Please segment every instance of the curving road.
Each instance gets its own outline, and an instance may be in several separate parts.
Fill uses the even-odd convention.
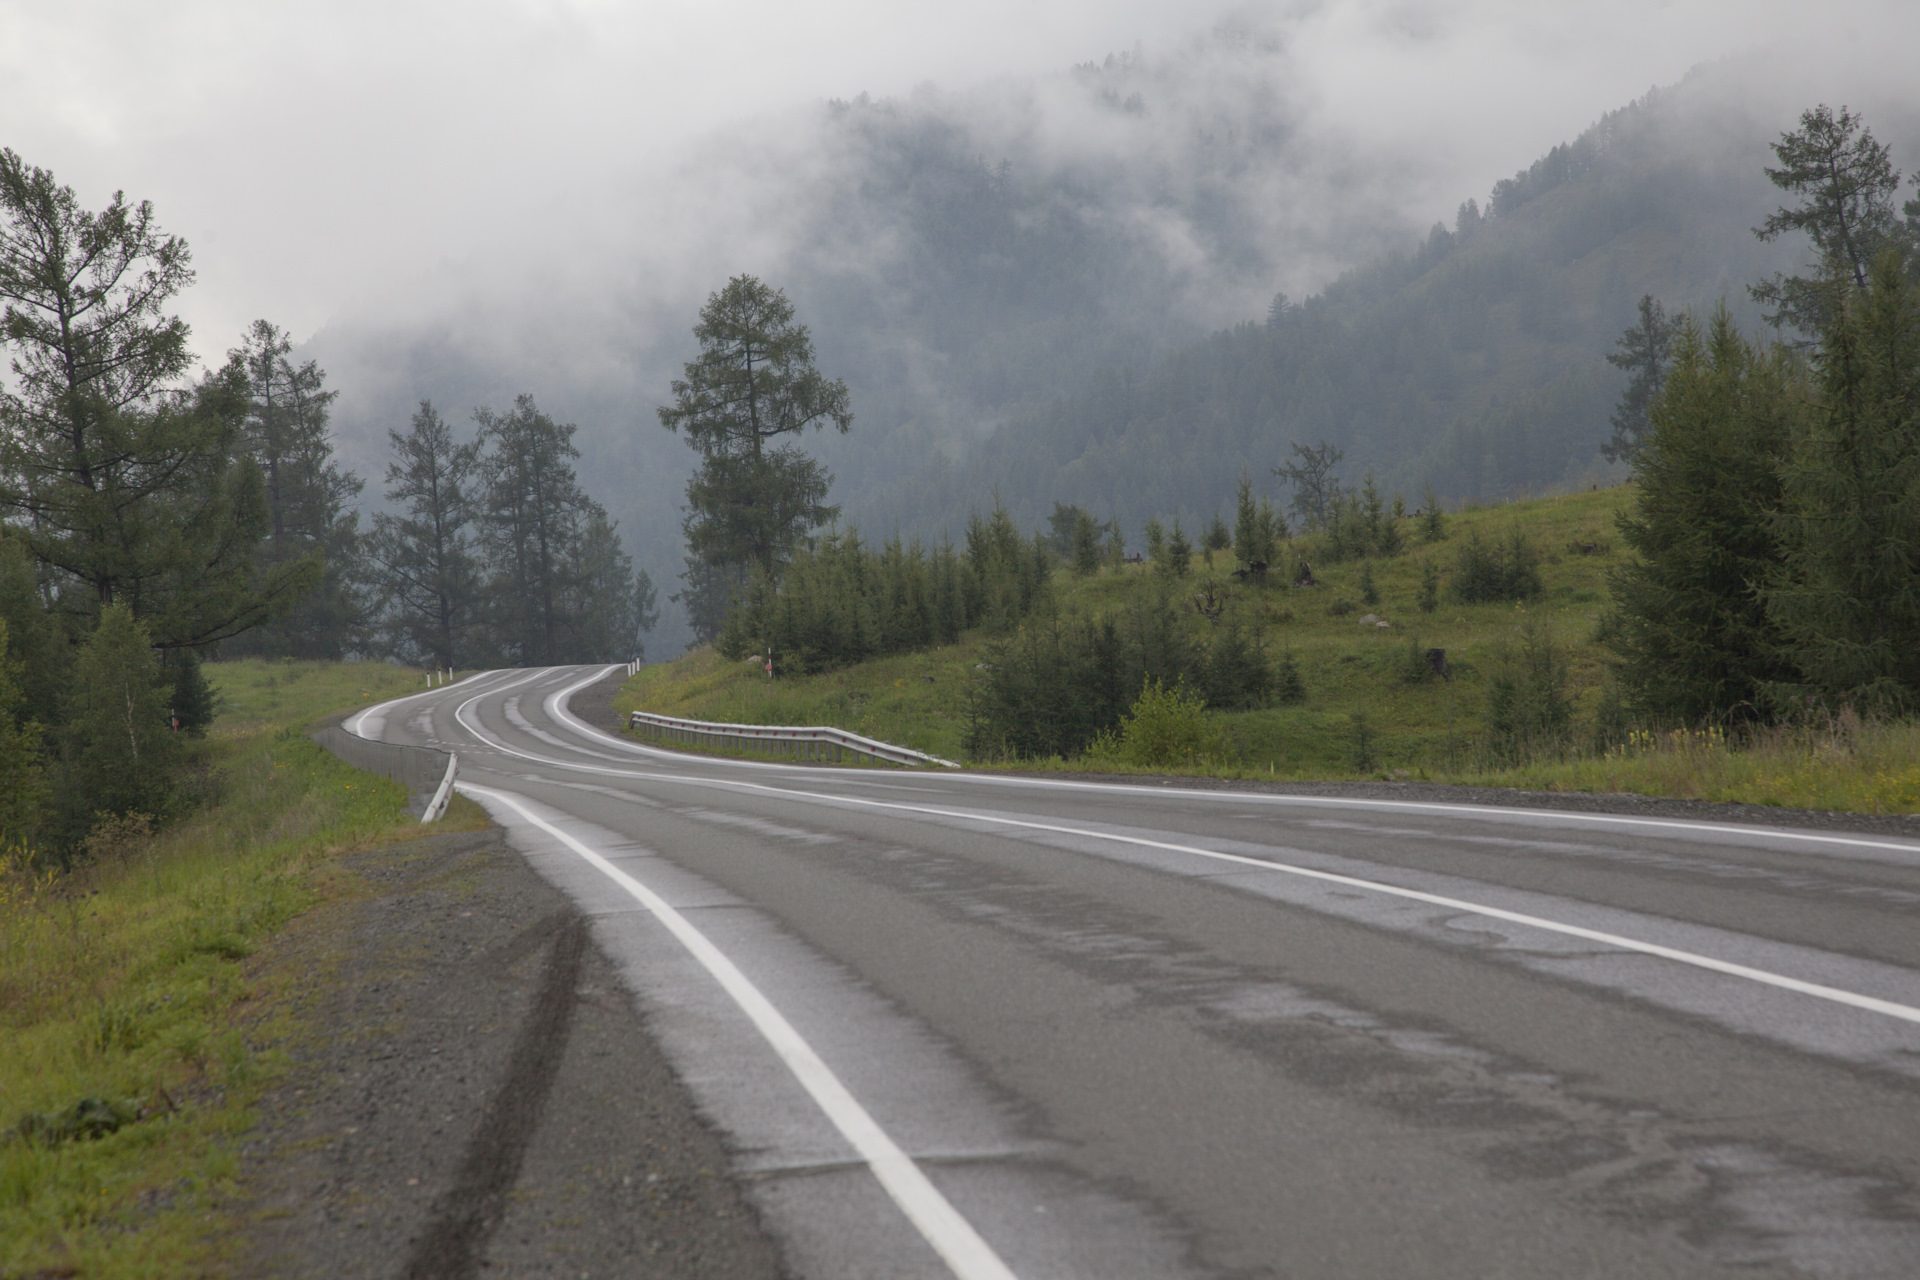
[[[536,868],[582,906],[676,1071],[733,1150],[737,1170],[796,1274],[823,1277],[1487,1277],[1920,1276],[1920,844],[1885,837],[1598,815],[900,771],[750,764],[663,752],[588,726],[567,705],[607,667],[494,672],[360,714],[347,727],[367,737],[458,751],[462,791],[485,805]]]

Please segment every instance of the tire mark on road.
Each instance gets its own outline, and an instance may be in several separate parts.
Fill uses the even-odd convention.
[[[486,1241],[504,1216],[507,1195],[513,1187],[565,1051],[587,939],[586,920],[574,914],[555,937],[531,1011],[516,1042],[503,1079],[466,1148],[451,1187],[439,1201],[425,1230],[417,1237],[403,1274],[409,1280],[469,1280],[478,1273]]]

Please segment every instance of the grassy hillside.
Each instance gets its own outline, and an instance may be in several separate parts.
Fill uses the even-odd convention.
[[[1253,778],[1422,780],[1545,789],[1635,793],[1795,807],[1906,814],[1920,811],[1920,725],[1863,723],[1849,715],[1760,730],[1735,743],[1711,733],[1642,731],[1604,750],[1595,744],[1595,720],[1605,693],[1608,653],[1597,637],[1607,601],[1607,573],[1623,554],[1613,522],[1632,492],[1624,486],[1470,510],[1448,516],[1444,541],[1422,543],[1414,520],[1400,522],[1408,550],[1394,557],[1328,565],[1320,538],[1296,539],[1288,559],[1311,562],[1320,585],[1251,587],[1232,578],[1223,557],[1211,570],[1196,558],[1193,574],[1173,587],[1195,634],[1209,627],[1190,604],[1207,587],[1236,597],[1230,606],[1262,621],[1269,661],[1291,654],[1308,687],[1304,704],[1208,714],[1211,743],[1203,759],[1150,771]],[[727,662],[708,647],[643,669],[626,683],[615,706],[742,723],[832,725],[963,761],[970,699],[1006,638],[977,629],[954,645],[880,659],[822,675],[766,679],[757,661]],[[1486,749],[1488,683],[1530,624],[1546,631],[1565,659],[1574,720],[1565,749],[1517,763],[1495,758]],[[1461,604],[1450,590],[1461,548],[1473,532],[1493,544],[1518,527],[1540,552],[1543,594],[1527,603]],[[1169,584],[1144,564],[1083,579],[1054,571],[1054,613],[1065,618],[1116,611]],[[1015,762],[966,760],[975,766],[1128,771],[1112,758]],[[1423,614],[1417,604],[1424,567],[1430,563],[1444,575],[1438,610]],[[1452,679],[1427,675],[1422,657],[1429,648],[1445,648]],[[1363,602],[1362,575],[1371,570],[1379,604]],[[1370,613],[1390,625],[1362,625]]]
[[[223,1231],[219,1208],[236,1167],[232,1142],[251,1124],[251,1102],[283,1067],[277,1046],[296,1031],[286,996],[310,977],[269,965],[265,944],[294,918],[353,889],[335,869],[335,855],[419,832],[400,785],[348,767],[304,736],[313,720],[420,688],[422,673],[387,665],[251,661],[208,665],[222,711],[198,751],[212,806],[155,836],[132,824],[101,830],[73,871],[55,875],[14,849],[0,850],[0,1275],[199,1276],[219,1271]],[[485,823],[477,808],[459,800],[453,823]]]
[[[1290,652],[1308,685],[1305,703],[1217,716],[1221,744],[1210,768],[1296,778],[1358,775],[1354,715],[1362,714],[1375,738],[1378,773],[1431,776],[1469,766],[1481,727],[1485,677],[1498,649],[1515,641],[1517,628],[1530,617],[1547,627],[1570,661],[1577,711],[1590,714],[1601,684],[1603,653],[1592,640],[1605,596],[1605,572],[1618,556],[1613,521],[1628,491],[1617,488],[1466,511],[1448,516],[1445,540],[1421,544],[1414,519],[1399,522],[1409,548],[1396,557],[1328,564],[1319,538],[1297,539],[1291,551],[1311,564],[1320,585],[1300,590],[1274,580],[1262,588],[1235,581],[1223,554],[1210,570],[1197,556],[1191,576],[1173,583],[1143,563],[1080,580],[1061,568],[1053,576],[1056,609],[1064,618],[1123,609],[1136,595],[1169,587],[1196,635],[1210,627],[1190,601],[1208,588],[1233,597],[1229,606],[1263,627],[1271,660]],[[963,758],[969,695],[1004,638],[979,629],[953,645],[888,658],[821,675],[768,680],[754,662],[729,663],[705,647],[669,663],[648,666],[628,682],[616,706],[745,723],[833,725],[956,759]],[[1425,564],[1434,563],[1448,579],[1470,530],[1495,543],[1518,525],[1540,551],[1545,593],[1527,604],[1459,604],[1444,587],[1437,611],[1424,615],[1416,605]],[[1428,648],[1445,648],[1453,679],[1419,678]],[[1368,605],[1362,596],[1362,574],[1371,570],[1380,603]],[[1371,614],[1390,625],[1361,624]]]

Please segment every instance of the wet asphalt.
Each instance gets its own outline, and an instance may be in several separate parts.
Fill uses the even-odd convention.
[[[1504,796],[1505,808],[1400,788],[1320,794],[740,764],[649,750],[595,733],[610,688],[576,669],[492,674],[388,709],[363,732],[459,750],[462,776],[533,872],[586,920],[580,964],[601,961],[725,1158],[724,1177],[793,1275],[943,1275],[955,1272],[686,944],[608,870],[644,886],[737,967],[1017,1276],[1909,1276],[1920,1273],[1920,1001],[1920,846],[1899,823],[1752,823],[1737,811]],[[472,1135],[420,1181],[435,1197],[468,1185],[470,1204],[515,1203],[514,1181],[488,1183],[462,1161]],[[568,1149],[541,1120],[527,1142]],[[616,1274],[657,1274],[635,1253]],[[504,1218],[483,1252],[512,1246]],[[530,951],[524,982],[545,979]]]

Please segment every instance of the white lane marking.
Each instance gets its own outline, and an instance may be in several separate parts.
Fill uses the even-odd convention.
[[[1512,817],[1738,836],[1750,839],[1787,840],[1844,847],[1897,851],[1920,858],[1920,844],[1824,834],[1769,827],[1500,806],[1293,795],[1034,778],[978,773],[941,774],[942,781],[1091,792],[1285,806],[1352,808],[1445,814],[1469,817]],[[576,731],[648,757],[687,761],[689,755],[650,747],[621,738],[577,719],[566,709],[565,698],[605,676],[589,678],[548,697],[547,711]],[[745,761],[702,756],[701,763],[787,772],[809,770],[809,766]]]
[[[371,741],[380,741],[388,709],[413,701],[446,693],[452,686],[448,685],[401,697],[367,707],[347,717],[342,723],[342,728],[355,736],[366,738]],[[481,671],[464,678],[457,683],[470,688],[473,682],[495,674],[505,674],[507,672]],[[376,727],[373,737],[361,733],[361,728],[369,717],[373,718]]]
[[[494,738],[482,737],[483,743],[504,753],[549,766],[599,774],[686,785],[755,791],[786,798],[880,809],[962,821],[970,821],[1137,846],[1271,871],[1431,904],[1664,959],[1918,1024],[1920,1008],[1803,980],[1675,948],[1451,897],[1286,863],[1146,838],[984,813],[813,792],[742,781],[599,768],[517,751]]]
[[[862,1106],[801,1035],[741,970],[683,915],[644,884],[577,839],[530,811],[509,793],[462,783],[459,790],[506,806],[578,854],[644,906],[698,960],[742,1010],[811,1097],[872,1170],[877,1180],[955,1275],[963,1280],[1015,1280],[1014,1273]]]

